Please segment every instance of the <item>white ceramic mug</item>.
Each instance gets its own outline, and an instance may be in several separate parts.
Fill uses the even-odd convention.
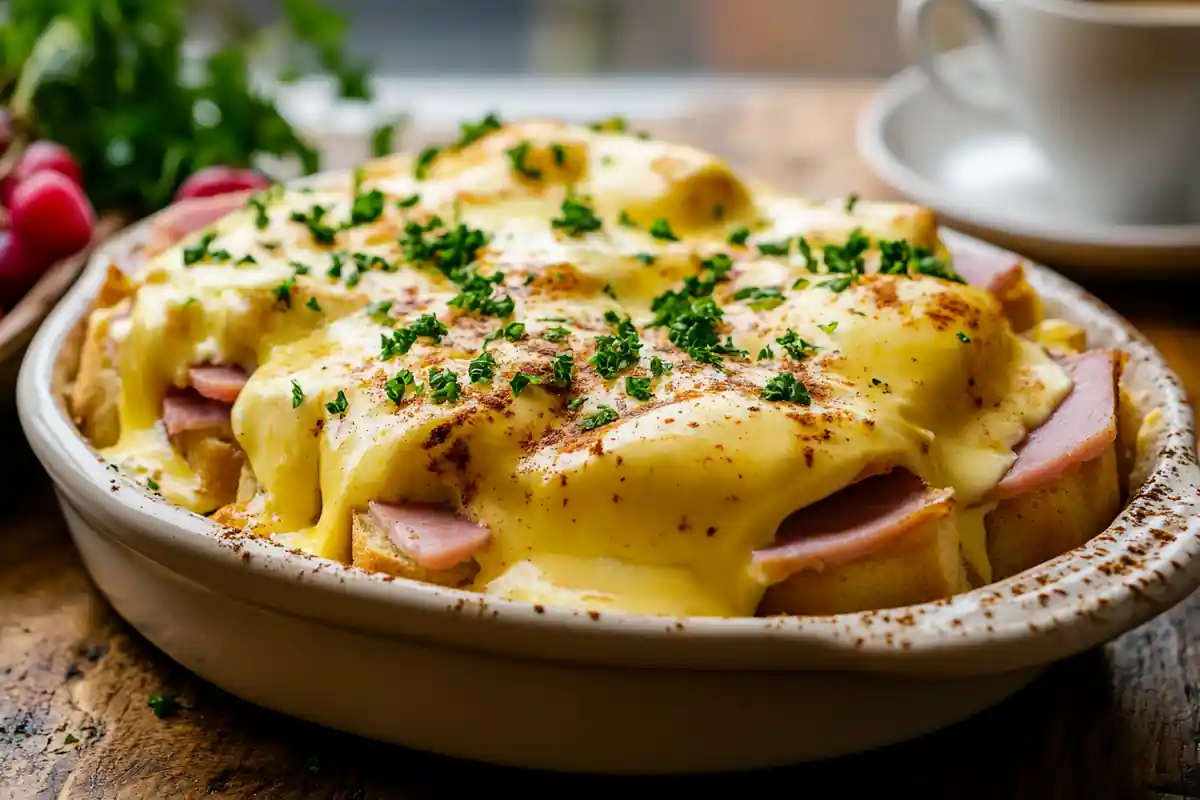
[[[1098,0],[903,0],[900,11],[901,38],[912,60],[923,67],[935,87],[958,104],[978,114],[1010,117],[1044,153],[1067,211],[1080,218],[1119,224],[1174,224],[1197,219],[1195,198],[1200,169],[1200,3],[1181,0],[1102,2]],[[949,59],[939,58],[934,41],[933,16],[945,7],[954,7],[973,18],[981,51],[997,68],[984,74],[946,69]]]

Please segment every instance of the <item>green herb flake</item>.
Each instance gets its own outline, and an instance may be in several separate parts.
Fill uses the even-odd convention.
[[[157,492],[160,488],[160,485],[152,478],[147,477],[146,481],[146,485],[149,490]]]
[[[326,403],[326,410],[331,414],[344,414],[348,409],[348,401],[343,390],[339,390],[334,401],[330,401]]]
[[[759,394],[764,400],[778,402],[790,402],[807,406],[811,404],[811,398],[809,392],[802,382],[791,373],[780,373],[768,380]]]
[[[517,372],[510,381],[510,387],[514,397],[519,397],[522,392],[531,384],[539,384],[543,381],[536,376],[521,372]]]
[[[966,344],[972,343],[970,337],[962,331],[957,331],[956,336],[961,343]]]
[[[772,349],[769,345],[767,345],[760,349],[757,355],[757,360],[765,360],[774,358],[774,353]]]
[[[668,221],[664,218],[655,219],[651,225],[648,232],[653,238],[666,241],[679,241],[678,237],[672,230]]]
[[[526,161],[532,144],[528,140],[524,140],[505,150],[513,170],[526,178],[533,180],[540,180],[543,176],[542,171],[528,165]]]
[[[818,270],[818,262],[812,251],[811,247],[806,238],[801,236],[797,238],[797,250],[804,260],[805,269],[811,273],[816,273]]]
[[[377,221],[383,214],[385,199],[383,194],[378,188],[368,192],[360,193],[355,196],[351,208],[350,226],[355,226],[368,224]]]
[[[628,123],[625,118],[618,116],[613,116],[608,118],[588,124],[588,128],[595,132],[624,133],[628,131]]]
[[[391,378],[385,384],[385,392],[387,396],[394,404],[399,405],[403,400],[407,386],[412,385],[415,387],[415,379],[411,370],[403,369]]]
[[[637,225],[636,221],[630,216],[626,210],[621,210],[618,219],[618,224],[627,227],[636,227]]]
[[[328,224],[325,220],[327,209],[319,205],[314,205],[306,212],[297,211],[292,213],[291,220],[307,227],[314,242],[320,245],[332,245],[336,240],[338,229]]]
[[[598,405],[598,410],[594,413],[585,417],[580,421],[579,426],[581,431],[590,431],[609,424],[617,420],[620,416],[614,409],[607,405]]]
[[[651,358],[650,366],[651,372],[654,377],[662,377],[670,373],[673,369],[673,365],[665,361],[660,356],[655,356]]]
[[[605,284],[602,288],[602,293],[614,300],[614,301],[618,299],[614,288],[609,284]]]
[[[830,321],[832,322],[816,325],[820,330],[827,334],[831,334],[837,329],[838,325],[838,321]]]
[[[181,305],[181,308],[185,308],[185,309],[197,304],[200,301],[194,296],[188,296]]]
[[[816,352],[819,348],[803,339],[792,329],[788,329],[783,336],[776,339],[776,341],[790,357],[796,360],[803,360],[808,356]]]
[[[64,738],[64,744],[69,745],[77,743],[80,739],[72,733],[68,733]]]
[[[554,143],[549,146],[555,166],[560,167],[565,166],[567,155],[567,150],[565,146],[559,143]]]
[[[642,345],[636,329],[627,318],[618,325],[616,333],[612,335],[603,335],[595,337],[596,351],[588,361],[603,378],[610,380],[617,377],[619,373],[637,363]]]
[[[414,165],[414,170],[413,175],[416,180],[423,181],[428,177],[428,173],[433,163],[441,153],[441,147],[431,146],[423,149],[419,154]]]
[[[236,261],[234,265],[258,264],[257,260],[250,254],[246,254]]]
[[[841,293],[848,289],[854,282],[854,279],[850,277],[841,277],[822,282],[818,285],[823,288],[826,288],[835,293]]]
[[[555,229],[562,230],[567,236],[574,237],[601,229],[602,221],[595,215],[593,207],[586,202],[575,198],[567,197],[561,205],[561,217],[551,219],[551,226]]]
[[[461,390],[458,382],[459,378],[457,374],[449,370],[434,367],[429,370],[427,383],[430,391],[430,399],[436,404],[453,403],[458,401],[461,395]]]
[[[733,296],[734,301],[750,300],[749,305],[754,308],[770,308],[778,305],[783,302],[785,298],[778,288],[771,287],[747,287],[737,291]]]
[[[208,257],[208,252],[210,247],[217,237],[216,231],[207,231],[196,242],[184,248],[182,255],[184,266],[191,266],[204,260]]]
[[[575,369],[574,358],[573,353],[567,352],[555,356],[551,361],[551,365],[552,381],[555,386],[562,387],[568,386],[574,381]]]
[[[304,399],[304,393],[301,387],[296,380],[292,379],[291,382],[291,396],[292,408],[295,409],[301,405]]]
[[[863,273],[865,269],[864,253],[870,248],[870,240],[862,233],[861,229],[856,229],[849,234],[846,243],[842,245],[826,245],[823,249],[823,256],[824,262],[829,272],[858,275]]]
[[[420,193],[415,193],[407,197],[396,201],[396,205],[398,208],[405,209],[412,208],[420,202],[421,198]]]
[[[249,198],[246,205],[254,211],[255,215],[255,226],[257,230],[266,230],[270,224],[270,217],[267,210],[267,197],[266,193],[257,193]]]
[[[712,217],[714,221],[722,221],[725,216],[725,207],[721,204],[717,204],[713,206]]]
[[[859,195],[855,193],[851,193],[846,199],[844,208],[846,213],[849,214],[853,213],[859,201]]]
[[[320,306],[319,302],[315,296],[310,297],[306,303],[306,307],[311,310],[319,313],[323,311],[322,307]]]
[[[791,289],[795,290],[799,290],[807,288],[810,284],[809,280],[805,278],[799,278],[791,284]]]
[[[277,306],[287,309],[290,309],[292,305],[292,292],[295,285],[295,278],[289,278],[273,288],[272,291],[275,296],[275,302]]]
[[[755,245],[761,255],[771,257],[787,257],[790,253],[792,239],[785,239],[775,242],[760,242]]]
[[[460,293],[449,301],[449,305],[467,312],[476,313],[482,316],[494,316],[502,319],[511,316],[515,309],[515,301],[509,296],[493,296],[493,286],[499,286],[503,279],[503,273],[497,272],[490,276],[484,276],[476,271],[465,282]]]
[[[744,246],[750,235],[750,231],[748,227],[743,226],[736,229],[729,234],[726,241],[731,245],[738,246]]]
[[[371,131],[369,136],[371,157],[376,158],[381,158],[393,153],[395,137],[397,127],[395,123],[388,123],[377,127]]]
[[[643,402],[650,400],[652,396],[650,379],[643,377],[627,376],[625,380],[625,394]]]
[[[577,397],[569,401],[567,405],[568,410],[574,411],[578,409],[586,403],[586,398],[582,397]]]
[[[307,275],[311,271],[309,266],[297,261],[290,261],[289,265],[292,269],[295,276]]]
[[[489,134],[502,128],[503,124],[496,113],[490,111],[477,123],[468,122],[460,123],[460,138],[451,146],[456,150],[460,150],[470,145]]]
[[[516,342],[525,336],[526,325],[522,322],[510,322],[501,329],[505,339],[511,342]]]
[[[494,376],[498,364],[490,353],[483,351],[468,364],[468,378],[471,383],[490,383]]]
[[[571,331],[565,327],[555,326],[544,331],[541,337],[547,341],[556,342],[563,340],[571,335]]]
[[[642,265],[647,266],[653,265],[656,260],[655,256],[649,253],[643,252],[635,254],[635,257]]]
[[[381,334],[381,360],[387,360],[396,355],[406,355],[418,338],[429,338],[435,343],[440,343],[443,337],[449,333],[447,327],[431,314],[423,314],[409,326],[395,331],[390,337],[385,334]]]
[[[176,695],[169,693],[159,693],[148,696],[147,705],[153,712],[156,717],[161,719],[172,716],[181,708]]]

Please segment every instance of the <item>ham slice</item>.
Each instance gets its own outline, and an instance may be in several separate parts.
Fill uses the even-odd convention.
[[[449,569],[471,559],[488,543],[491,534],[487,527],[462,518],[443,506],[417,503],[396,504],[370,501],[368,508],[372,520],[383,529],[394,544],[421,567],[433,570]]]
[[[189,369],[190,385],[203,397],[225,403],[234,403],[250,376],[245,370],[237,366],[201,365]]]
[[[193,391],[172,391],[163,399],[162,418],[169,437],[173,437],[184,432],[227,428],[230,424],[231,404],[203,397]]]
[[[869,478],[790,515],[779,527],[774,545],[755,551],[752,555],[751,570],[765,584],[777,583],[798,572],[808,570],[820,571],[864,558],[902,538],[906,533],[927,522],[946,516],[953,509],[953,490],[928,488],[917,476],[903,470],[896,470],[887,474]]]
[[[1022,279],[1024,272],[1021,263],[1009,255],[969,252],[954,254],[953,266],[956,272],[969,284],[984,289],[994,295],[1000,296]]]
[[[1116,404],[1119,352],[1109,349],[1088,351],[1059,361],[1073,382],[1073,389],[1045,423],[1030,433],[1016,451],[1017,459],[993,492],[993,499],[1002,500],[1037,490],[1060,479],[1070,467],[1087,462],[1101,455],[1115,441],[1117,434]]]
[[[177,243],[191,233],[203,229],[230,213],[244,206],[253,192],[244,191],[214,196],[186,199],[173,204],[159,214],[156,218],[144,248],[147,254],[152,256],[165,250]]]

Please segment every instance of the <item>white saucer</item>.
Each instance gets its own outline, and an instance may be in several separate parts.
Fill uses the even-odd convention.
[[[1200,224],[1149,226],[1103,225],[1069,218],[1057,205],[1047,166],[1026,136],[1003,121],[974,116],[936,94],[924,74],[912,67],[891,78],[863,110],[858,121],[858,149],[872,170],[895,190],[936,212],[951,226],[1048,265],[1076,267],[1109,274],[1134,273],[1146,277],[1200,271]]]

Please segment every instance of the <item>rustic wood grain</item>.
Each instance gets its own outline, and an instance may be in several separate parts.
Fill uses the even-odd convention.
[[[996,708],[949,730],[873,754],[762,773],[679,779],[620,779],[551,775],[468,764],[364,741],[258,709],[198,680],[162,656],[117,618],[90,585],[70,542],[45,478],[12,428],[0,432],[0,446],[9,468],[0,543],[0,798],[353,798],[419,798],[511,790],[530,796],[641,797],[715,789],[741,796],[793,793],[805,797],[890,797],[909,792],[926,798],[1110,800],[1200,798],[1200,595],[1107,646],[1054,667],[1032,686]],[[748,99],[743,109],[711,109],[657,130],[725,153],[740,169],[813,194],[841,194],[853,188],[865,197],[888,197],[855,158],[850,130],[869,86],[847,84],[803,87],[773,96]],[[1145,287],[1097,281],[1088,285],[1146,330],[1185,379],[1194,397],[1200,395],[1200,325],[1195,281]],[[145,704],[151,693],[177,693],[183,706],[175,716],[159,720]]]

